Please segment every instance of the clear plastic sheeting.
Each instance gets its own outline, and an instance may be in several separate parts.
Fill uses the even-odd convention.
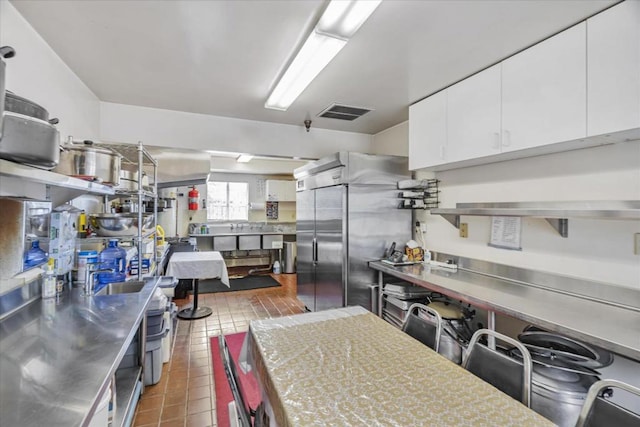
[[[424,425],[523,426],[549,426],[554,424],[382,320],[360,307],[346,308],[251,322],[241,357],[241,364],[254,370],[272,416],[272,425],[285,426],[420,426]]]

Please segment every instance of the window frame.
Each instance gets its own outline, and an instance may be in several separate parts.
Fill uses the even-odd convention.
[[[206,182],[207,188],[207,221],[220,222],[243,221],[248,222],[249,218],[249,183],[245,181],[233,181],[214,180]],[[246,203],[244,207],[246,208],[246,213],[245,218],[241,219],[230,219],[230,184],[244,184],[246,187]],[[224,183],[226,188],[226,205],[223,206],[226,215],[224,219],[215,218],[215,219],[210,216],[210,209],[213,205],[209,198],[210,191],[209,186],[210,183]]]

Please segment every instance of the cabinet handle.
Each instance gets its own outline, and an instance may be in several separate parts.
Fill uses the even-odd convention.
[[[504,130],[504,137],[502,143],[503,146],[510,146],[511,144],[511,135],[510,131],[506,130]]]
[[[492,144],[492,148],[498,150],[500,147],[500,134],[499,132],[495,132],[494,135],[494,139]]]
[[[317,245],[317,238],[314,237],[312,243],[312,260],[314,263],[314,264],[318,262]]]
[[[445,146],[442,146],[441,144],[440,149],[440,158],[443,160],[445,160]]]

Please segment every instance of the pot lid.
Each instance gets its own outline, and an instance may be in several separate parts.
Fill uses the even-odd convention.
[[[446,302],[436,301],[428,304],[428,306],[438,312],[443,319],[461,319],[465,317],[462,311],[459,306]]]
[[[598,368],[608,366],[613,362],[613,354],[606,350],[577,341],[561,335],[538,330],[528,330],[518,335],[518,339],[526,345],[529,345],[535,351],[551,358],[559,357],[574,364],[591,368]]]
[[[92,152],[114,156],[119,157],[123,157],[118,153],[114,152],[114,151],[103,146],[99,147],[95,146],[93,141],[85,140],[81,142],[76,142],[70,141],[65,144],[64,147],[65,150],[73,151]]]

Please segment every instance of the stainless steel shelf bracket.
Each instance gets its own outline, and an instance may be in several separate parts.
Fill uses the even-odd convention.
[[[568,238],[568,219],[566,218],[545,218],[548,223],[564,238]]]
[[[454,226],[454,227],[459,229],[460,225],[460,215],[452,214],[440,214],[440,215]]]

